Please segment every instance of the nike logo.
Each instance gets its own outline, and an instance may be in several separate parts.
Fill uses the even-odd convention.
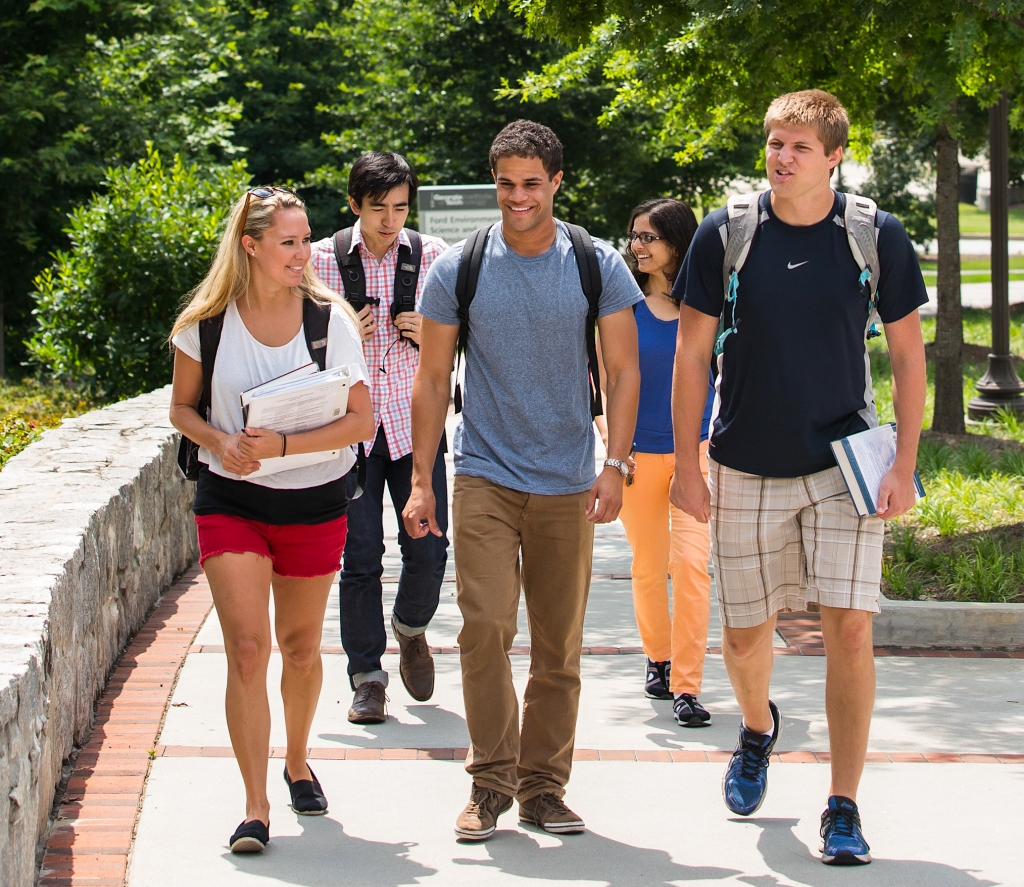
[[[789,262],[787,265],[788,270],[792,270],[806,264],[808,264],[809,260],[795,264]]]

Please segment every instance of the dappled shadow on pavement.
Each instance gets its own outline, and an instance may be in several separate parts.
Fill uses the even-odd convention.
[[[232,863],[240,872],[275,882],[313,887],[397,887],[416,884],[438,872],[409,858],[410,851],[417,844],[406,842],[393,843],[372,841],[347,835],[341,824],[328,816],[321,817],[298,817],[304,829],[301,836],[274,836],[266,850],[259,854],[224,854],[224,858]]]
[[[639,884],[655,887],[725,879],[740,874],[739,870],[710,866],[689,866],[676,863],[666,851],[628,845],[589,831],[580,835],[565,836],[557,846],[540,846],[532,836],[522,831],[499,830],[485,846],[490,859],[454,858],[455,864],[478,867],[480,884],[488,883],[488,870],[495,870],[521,878],[534,879],[542,883],[555,883],[559,881],[592,882],[610,887],[629,887]]]
[[[777,880],[772,876],[742,877],[737,879],[754,887],[774,887],[793,882],[810,887],[836,887],[850,884],[850,869],[822,865],[815,846],[813,853],[793,832],[800,820],[785,818],[753,818],[731,820],[750,824],[762,829],[756,845],[768,868],[786,880]],[[995,887],[997,882],[976,877],[968,871],[940,863],[920,860],[876,859],[868,868],[863,870],[866,877],[859,879],[864,885],[898,885],[902,887]]]
[[[440,746],[468,747],[468,730],[463,716],[434,704],[408,704],[405,711],[421,720],[419,724],[402,722],[391,716],[382,724],[361,725],[356,733],[319,733],[318,739],[346,747],[367,748],[426,748]]]

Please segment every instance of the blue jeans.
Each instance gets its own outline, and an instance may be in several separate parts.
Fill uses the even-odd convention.
[[[367,458],[366,480],[362,496],[350,502],[348,509],[348,531],[340,580],[340,610],[342,643],[348,658],[348,673],[354,690],[353,676],[363,676],[364,680],[388,679],[380,666],[387,642],[382,601],[382,559],[385,552],[383,522],[383,499],[385,482],[398,519],[398,540],[402,555],[402,567],[393,614],[398,623],[411,628],[425,628],[436,611],[447,558],[448,502],[444,460],[445,442],[443,438],[433,468],[432,484],[436,502],[437,521],[444,535],[440,538],[429,532],[426,537],[414,540],[406,533],[401,515],[411,491],[412,454],[393,461],[390,457],[384,431],[381,426]],[[348,477],[349,495],[355,492],[356,473],[354,468]]]

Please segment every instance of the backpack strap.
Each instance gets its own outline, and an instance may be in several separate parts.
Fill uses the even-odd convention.
[[[877,317],[878,289],[880,266],[877,245],[878,230],[875,225],[877,206],[874,201],[869,198],[844,193],[845,205],[843,220],[851,252],[861,271],[859,280],[868,301],[869,311],[866,338],[870,339],[881,335],[874,324]]]
[[[321,373],[325,370],[329,323],[331,314],[331,305],[319,303],[310,298],[304,298],[303,303],[303,327],[306,344],[311,358],[317,365]]]
[[[379,299],[368,299],[366,295],[366,282],[358,248],[353,249],[352,244],[354,228],[350,227],[334,233],[333,242],[336,261],[341,275],[345,298],[358,313],[368,304],[379,305]]]
[[[730,197],[728,201],[728,219],[719,229],[725,248],[723,271],[724,301],[714,351],[717,356],[721,354],[727,337],[737,331],[735,312],[738,289],[738,274],[748,257],[751,245],[761,219],[760,204],[761,193]],[[727,311],[731,317],[727,328],[726,321]]]
[[[321,304],[307,297],[303,302],[303,327],[307,350],[321,373],[326,369],[326,362],[329,325],[332,307],[330,304]],[[363,443],[359,443],[356,462],[357,478],[356,490],[350,499],[356,499],[362,495],[366,480],[367,462]]]
[[[199,400],[198,411],[201,417],[208,422],[210,418],[209,413],[212,401],[212,381],[218,349],[222,334],[225,315],[225,310],[220,313],[199,322],[199,330],[201,357],[203,373],[203,389]]]
[[[416,292],[422,256],[422,239],[417,231],[407,230],[410,246],[399,244],[391,309],[391,317],[394,322],[399,313],[414,311],[416,302]]]
[[[456,349],[456,382],[454,396],[454,407],[456,414],[462,411],[461,384],[459,380],[459,369],[467,346],[469,331],[469,308],[475,296],[487,239],[493,227],[493,224],[473,231],[465,241],[460,259],[455,292],[458,304],[459,330]]]
[[[588,302],[588,312],[585,330],[586,344],[590,374],[590,395],[592,416],[596,417],[603,414],[603,408],[600,385],[600,368],[596,348],[596,326],[599,310],[599,303],[603,288],[600,266],[592,238],[584,228],[573,224],[565,223],[571,239],[582,288]]]
[[[197,406],[197,411],[203,420],[209,422],[212,398],[212,381],[216,359],[224,324],[225,310],[199,322],[199,332],[203,386]],[[185,480],[198,480],[200,468],[198,457],[199,445],[182,435],[180,441],[177,461],[179,469]]]

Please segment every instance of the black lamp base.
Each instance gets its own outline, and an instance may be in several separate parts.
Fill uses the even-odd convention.
[[[968,405],[968,417],[974,420],[994,419],[1001,409],[1024,414],[1024,384],[1013,368],[1013,358],[1009,355],[1001,355],[989,354],[989,362],[987,372],[975,386],[980,396],[971,399]]]

